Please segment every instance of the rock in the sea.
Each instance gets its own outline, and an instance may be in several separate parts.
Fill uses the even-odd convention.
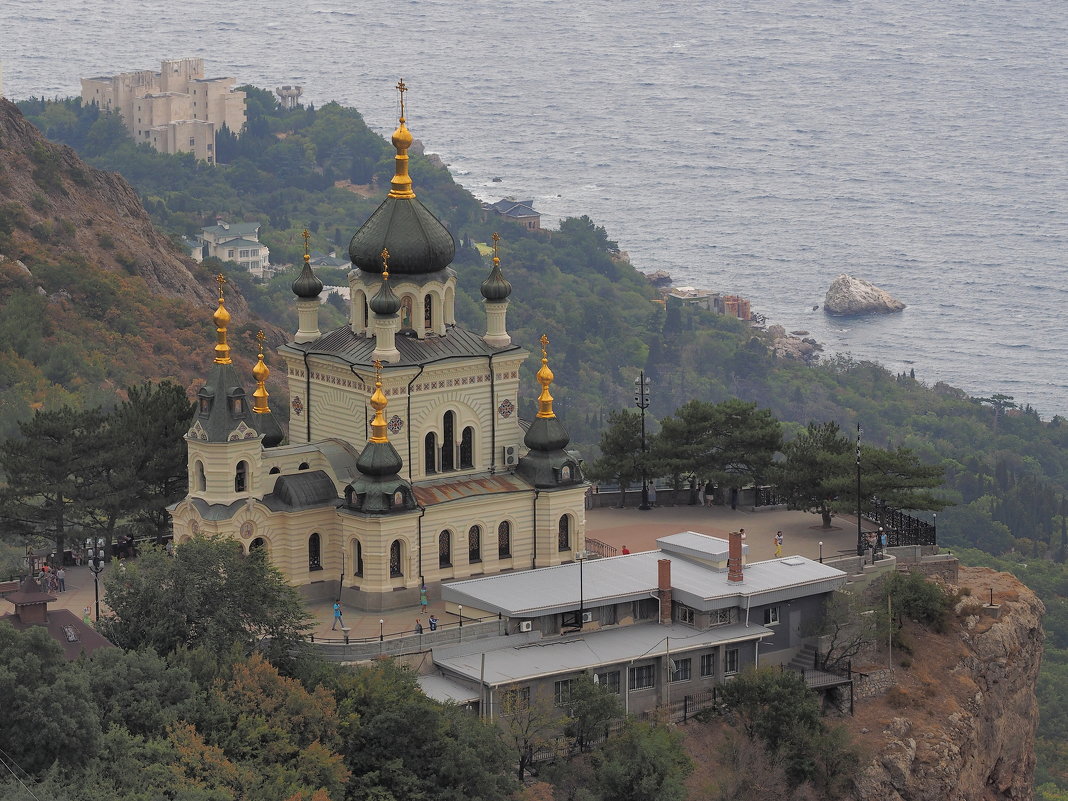
[[[862,279],[843,274],[836,278],[826,293],[824,307],[826,313],[839,316],[899,312],[906,306],[885,291]]]

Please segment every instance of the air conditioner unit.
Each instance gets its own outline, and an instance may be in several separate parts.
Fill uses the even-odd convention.
[[[589,623],[593,622],[593,611],[583,611],[582,614],[582,623]]]
[[[502,459],[505,466],[510,467],[516,466],[518,462],[518,446],[512,445],[502,447]]]
[[[519,632],[531,632],[533,627],[532,621],[521,621],[519,624]]]

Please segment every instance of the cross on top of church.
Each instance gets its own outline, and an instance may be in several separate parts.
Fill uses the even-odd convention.
[[[390,257],[389,250],[384,248],[381,252],[380,256],[381,256],[383,263],[383,276],[388,279],[389,273],[388,261]]]
[[[223,273],[219,273],[216,277],[216,281],[218,285],[220,300],[223,296],[223,287],[227,280]]]
[[[306,227],[302,232],[302,236],[304,240],[305,256],[307,257],[309,254],[309,248],[310,232]]]
[[[549,342],[547,335],[543,334],[540,339],[540,341],[542,348],[542,353],[543,357],[547,356],[547,346]]]
[[[496,232],[492,233],[493,249],[493,261],[495,264],[499,264],[498,247],[500,239],[500,235]]]
[[[396,87],[400,95],[400,121],[405,122],[405,110],[404,93],[408,90],[402,78],[396,86]]]

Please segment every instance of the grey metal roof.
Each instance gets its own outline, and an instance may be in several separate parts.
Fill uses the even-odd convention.
[[[260,228],[260,224],[256,222],[247,223],[243,222],[219,224],[211,226],[204,227],[200,230],[205,233],[232,234],[243,236],[249,234],[256,234]]]
[[[658,538],[656,542],[662,550],[672,553],[695,558],[713,561],[722,561],[728,558],[729,542],[723,539],[689,531]],[[748,545],[743,543],[743,556],[748,553]]]
[[[246,505],[246,501],[242,499],[227,505],[223,504],[209,504],[201,498],[192,498],[191,502],[196,509],[201,518],[206,521],[218,521],[231,519],[238,510]]]
[[[477,685],[473,687],[467,684],[439,674],[420,675],[417,680],[420,687],[427,696],[440,702],[460,704],[479,701],[481,694]]]
[[[340,501],[333,481],[325,471],[318,470],[290,475],[282,475],[276,480],[273,492],[265,496],[262,501],[272,511],[309,509],[325,506],[335,505]]]
[[[588,609],[650,597],[658,586],[657,561],[670,559],[673,599],[703,611],[740,606],[753,606],[832,591],[844,585],[848,574],[836,568],[799,556],[748,564],[744,567],[742,583],[728,582],[726,573],[662,549],[537,569],[465,580],[442,585],[443,600],[462,604],[466,607],[501,613],[510,617],[535,617],[583,608]]]
[[[672,654],[719,645],[755,640],[772,635],[772,631],[760,625],[735,624],[702,630],[676,624],[644,623],[568,636],[545,638],[531,643],[512,645],[505,636],[497,639],[505,641],[496,648],[470,653],[458,653],[435,648],[433,652],[434,662],[438,667],[464,678],[478,682],[481,675],[489,686],[525,681],[540,677],[569,673],[634,661],[646,656],[650,658],[661,655],[667,650]]]
[[[407,336],[397,336],[395,342],[401,358],[387,366],[406,366],[417,365],[445,359],[484,356],[507,351],[520,350],[520,346],[514,344],[501,348],[495,348],[487,344],[481,335],[456,326],[449,326],[445,336],[433,336],[423,339]],[[311,342],[299,344],[291,342],[281,347],[293,353],[332,356],[352,365],[370,367],[373,361],[372,355],[376,344],[375,337],[356,335],[348,325],[334,330]]]
[[[504,472],[496,474],[482,473],[461,478],[447,478],[421,482],[413,487],[414,494],[420,505],[429,506],[470,497],[480,497],[500,493],[531,492],[532,487],[520,478],[510,473]]]

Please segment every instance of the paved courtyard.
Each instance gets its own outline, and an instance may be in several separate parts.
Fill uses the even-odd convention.
[[[856,540],[856,518],[835,518],[832,530],[823,529],[818,515],[775,509],[756,512],[726,507],[683,506],[662,506],[643,512],[634,507],[587,510],[587,537],[599,540],[620,550],[626,545],[633,552],[655,549],[656,538],[688,530],[724,538],[732,530],[745,528],[750,562],[768,559],[774,556],[773,536],[780,528],[784,534],[784,554],[801,554],[814,559],[819,557],[821,540],[825,558],[854,552]],[[435,614],[443,625],[456,626],[456,616],[446,613],[440,599],[431,597],[428,614],[421,616],[418,604],[408,608],[381,613],[362,612],[351,608],[343,609],[344,624],[350,628],[349,638],[374,638],[413,631],[417,617],[426,628],[429,614]],[[85,566],[67,569],[67,591],[59,594],[56,606],[69,609],[81,616],[84,606],[94,607],[93,577]],[[332,611],[330,602],[309,604],[316,639],[342,639],[342,631],[331,631]],[[109,573],[117,568],[109,565],[101,576],[101,595]]]

